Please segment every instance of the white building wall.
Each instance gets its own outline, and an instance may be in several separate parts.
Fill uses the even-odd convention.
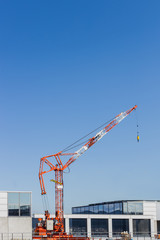
[[[69,218],[67,216],[65,219],[65,231],[68,235],[69,233]]]
[[[156,218],[159,222],[160,218],[160,202],[157,202],[156,205]]]
[[[108,224],[109,238],[113,237],[112,236],[112,219],[110,217],[108,220]]]
[[[90,237],[91,237],[91,218],[89,216],[87,219],[87,236]]]
[[[156,219],[157,209],[157,205],[156,201],[143,201],[143,214],[145,215],[154,216]]]
[[[7,208],[7,201],[8,203],[7,198],[7,192],[0,192],[0,218],[3,217],[7,217],[8,213]]]

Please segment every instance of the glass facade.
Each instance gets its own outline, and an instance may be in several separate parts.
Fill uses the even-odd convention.
[[[97,204],[92,204],[87,206],[77,207],[73,207],[72,210],[72,214],[125,214],[138,215],[142,215],[143,213],[143,202],[141,201],[118,201],[116,202],[112,202]]]
[[[108,219],[91,219],[91,235],[92,237],[97,236],[104,236],[108,237]]]
[[[31,193],[25,192],[9,192],[8,195],[8,216],[31,216]]]
[[[122,232],[126,231],[129,232],[129,220],[127,219],[112,219],[112,228],[113,236],[121,236],[121,232]]]
[[[140,236],[145,237],[150,237],[151,235],[150,219],[133,219],[133,236],[136,237]]]
[[[79,236],[84,235],[82,236],[87,236],[87,219],[81,219],[75,218],[77,219],[72,218],[70,219],[69,220],[69,225],[70,229],[69,229],[71,234],[74,234],[74,236]]]
[[[138,202],[134,201],[135,202],[127,202],[127,214],[134,214],[138,215],[143,214],[143,203],[142,202]]]

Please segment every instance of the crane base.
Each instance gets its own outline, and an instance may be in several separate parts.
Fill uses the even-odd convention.
[[[86,237],[75,237],[71,235],[69,235],[63,234],[65,235],[60,235],[46,236],[48,235],[44,236],[45,235],[41,236],[43,235],[39,236],[41,235],[37,236],[33,236],[32,239],[36,239],[39,240],[37,239],[46,240],[90,240],[90,238]]]

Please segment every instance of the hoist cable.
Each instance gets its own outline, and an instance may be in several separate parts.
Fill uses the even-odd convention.
[[[75,146],[69,148],[65,151],[62,152],[64,152],[68,151],[81,145],[87,142],[89,140],[85,140],[87,141],[82,142],[79,144]]]
[[[135,116],[136,116],[136,120],[137,134],[137,142],[139,142],[139,130],[138,117],[137,110]]]
[[[72,144],[67,147],[66,148],[61,151],[64,152],[65,152],[71,149],[70,147],[71,147],[80,141],[85,138],[99,129],[105,125],[110,122],[114,119],[115,119],[115,117],[110,120],[106,122],[92,131],[87,134],[83,137],[79,139]],[[75,145],[73,148],[76,147]],[[87,141],[88,140],[84,141],[87,142]]]
[[[43,200],[43,196],[41,194],[43,208],[43,211],[45,211],[44,201]]]

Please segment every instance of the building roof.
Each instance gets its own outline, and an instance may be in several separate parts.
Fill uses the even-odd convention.
[[[160,200],[113,200],[115,201],[110,201],[97,203],[93,203],[86,205],[79,206],[75,206],[75,208],[78,207],[95,206],[96,205],[113,204],[115,203],[130,202],[142,202],[146,201],[151,202],[160,202]]]

